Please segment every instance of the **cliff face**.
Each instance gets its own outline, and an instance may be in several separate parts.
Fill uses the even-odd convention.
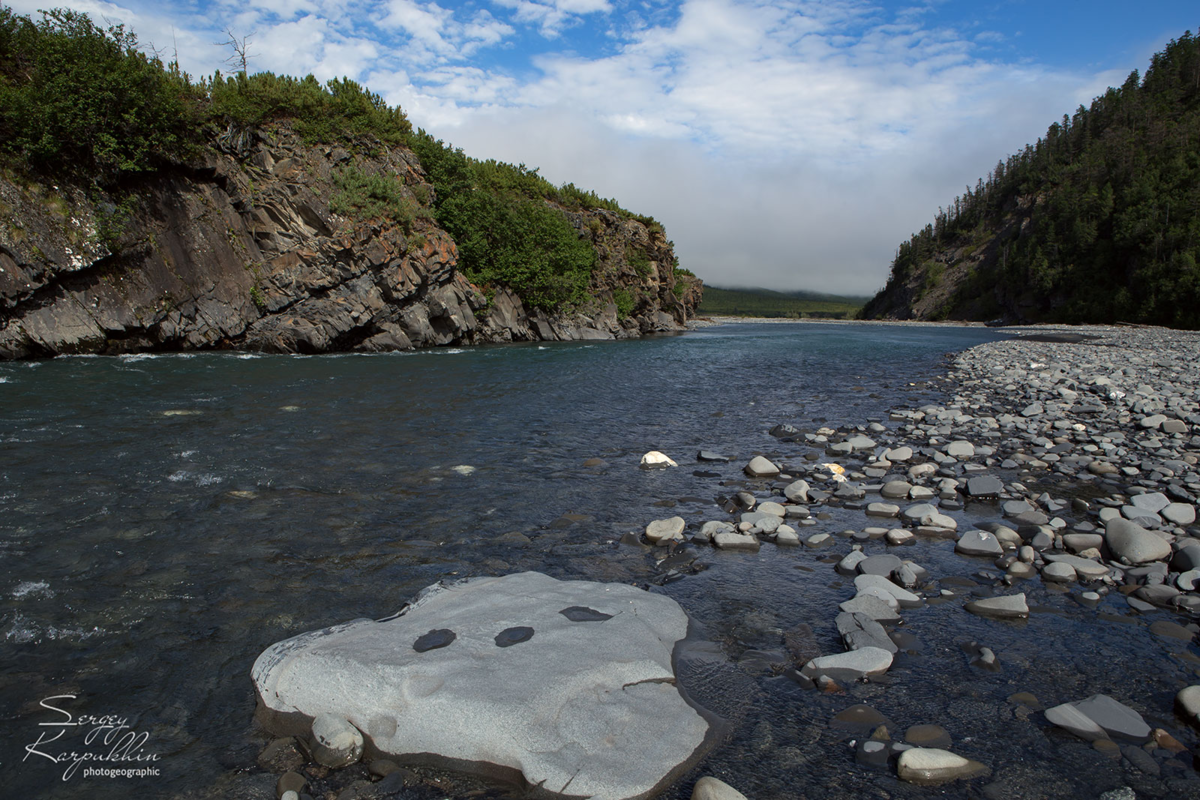
[[[674,275],[672,250],[661,231],[604,209],[564,213],[579,232],[593,242],[598,256],[588,303],[559,315],[527,310],[517,295],[502,287],[482,291],[457,270],[456,244],[428,213],[434,194],[417,157],[405,147],[362,146],[356,153],[339,147],[304,145],[287,127],[223,135],[192,164],[159,171],[108,194],[30,182],[13,174],[0,174],[0,359],[63,354],[239,348],[272,352],[377,351],[504,341],[624,338],[681,328],[698,304],[701,287],[694,278]],[[348,169],[397,181],[412,219],[352,217],[335,213],[338,179]]]

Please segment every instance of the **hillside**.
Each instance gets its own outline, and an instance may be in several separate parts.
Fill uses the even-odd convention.
[[[1154,56],[1143,77],[1134,71],[1120,88],[1114,88],[1050,126],[1044,138],[998,164],[992,172],[937,214],[934,221],[899,246],[887,284],[861,311],[864,318],[1088,322],[1132,322],[1200,329],[1200,42],[1189,31]]]
[[[38,23],[0,6],[0,358],[43,357],[62,353],[234,349],[286,352],[374,351],[502,341],[623,338],[682,327],[700,301],[702,282],[678,266],[662,225],[570,184],[558,188],[523,166],[474,159],[412,127],[404,113],[351,81],[240,73],[197,80],[139,51],[136,38],[118,25],[103,31],[75,11],[51,11]]]
[[[791,292],[781,292],[763,289],[719,288],[705,285],[702,303],[696,312],[703,315],[760,317],[769,318],[842,318],[853,317],[863,305],[864,299],[825,295],[803,291]]]

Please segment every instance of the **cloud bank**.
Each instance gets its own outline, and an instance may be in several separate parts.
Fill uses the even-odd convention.
[[[1040,136],[1048,124],[1124,78],[1123,72],[1067,71],[989,57],[1006,32],[937,26],[927,4],[888,10],[865,0],[504,0],[455,4],[422,0],[170,0],[160,3],[85,1],[68,3],[101,21],[122,22],[195,75],[223,68],[225,31],[250,38],[251,69],[329,77],[351,76],[405,109],[414,123],[475,155],[537,166],[550,180],[585,186],[664,222],[683,264],[713,284],[865,294],[882,286],[896,245],[1002,158]],[[35,14],[32,0],[15,0],[16,11]]]

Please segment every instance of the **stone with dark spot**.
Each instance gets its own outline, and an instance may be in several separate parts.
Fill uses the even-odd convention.
[[[434,629],[418,638],[413,644],[413,649],[419,653],[445,647],[452,643],[456,639],[456,634],[452,631],[448,629]]]
[[[526,626],[518,626],[506,629],[496,635],[495,642],[498,647],[509,647],[530,640],[534,634],[534,629]]]
[[[576,622],[600,622],[612,618],[613,615],[608,614],[583,606],[573,606],[568,608],[562,609],[559,613],[571,621]]]

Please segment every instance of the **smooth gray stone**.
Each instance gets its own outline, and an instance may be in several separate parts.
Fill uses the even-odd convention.
[[[955,546],[955,551],[967,555],[998,557],[1003,553],[1003,546],[994,534],[978,530],[972,530],[965,533],[959,538]]]
[[[928,515],[937,513],[937,507],[928,503],[920,503],[905,509],[902,513],[905,519],[914,522],[919,522]]]
[[[1003,483],[1000,479],[993,476],[977,476],[969,479],[966,485],[966,491],[969,496],[974,497],[991,497],[1000,494],[1004,488]]]
[[[1193,685],[1180,690],[1175,697],[1175,706],[1177,711],[1194,726],[1200,727],[1200,685]]]
[[[782,518],[773,514],[757,511],[752,512],[746,512],[741,515],[739,519],[741,523],[748,523],[760,532],[768,534],[773,533],[777,530],[782,523]]]
[[[957,521],[951,517],[941,513],[935,512],[922,517],[920,521],[921,525],[945,529],[953,531],[957,529]]]
[[[854,575],[858,573],[857,565],[868,558],[861,550],[853,550],[838,562],[835,568],[838,572],[847,575]]]
[[[857,571],[862,574],[876,575],[886,577],[890,576],[903,563],[899,557],[889,554],[881,554],[868,557],[858,562]]]
[[[897,480],[886,482],[881,490],[882,497],[889,499],[907,499],[913,487],[908,481]]]
[[[559,580],[530,572],[495,578],[476,578],[426,589],[397,616],[382,621],[360,620],[305,634],[274,644],[258,657],[251,672],[268,730],[295,718],[334,712],[370,736],[374,748],[385,756],[446,759],[479,763],[482,771],[517,770],[529,783],[560,793],[585,796],[642,797],[702,757],[713,740],[708,722],[679,694],[673,664],[677,644],[688,634],[689,618],[674,600],[622,584]],[[456,631],[457,639],[447,647],[417,654],[410,643],[434,625]],[[493,637],[516,622],[536,629],[534,638],[510,648],[497,647]],[[561,611],[580,606],[611,616],[603,621],[573,622]]]
[[[364,741],[361,731],[344,718],[336,714],[320,713],[313,719],[309,744],[314,760],[323,766],[336,769],[355,763],[362,757],[364,749]]]
[[[856,650],[865,647],[878,647],[894,654],[897,650],[896,646],[888,636],[881,624],[865,613],[842,612],[835,618],[835,624],[844,643],[849,650]]]
[[[720,521],[707,521],[701,526],[699,534],[702,538],[711,542],[714,536],[720,533],[736,533],[734,526],[728,522]]]
[[[1167,559],[1172,555],[1171,546],[1159,536],[1144,529],[1135,523],[1121,518],[1115,518],[1108,521],[1105,526],[1105,537],[1107,546],[1114,556],[1131,564],[1139,564]]]
[[[691,800],[747,800],[746,796],[732,787],[716,778],[710,776],[706,776],[699,779],[693,788]]]
[[[901,753],[897,765],[897,775],[903,781],[920,785],[935,785],[951,781],[989,775],[991,770],[983,764],[947,751],[934,748],[912,748]]]
[[[1071,703],[1067,703],[1048,709],[1044,712],[1047,720],[1053,724],[1089,741],[1108,738],[1107,732],[1098,724]]]
[[[1105,730],[1112,737],[1141,743],[1150,738],[1151,728],[1136,711],[1104,694],[1096,694],[1084,700],[1071,703],[1075,708]]]
[[[967,603],[965,608],[972,613],[982,616],[1004,619],[1023,619],[1029,617],[1029,610],[1024,593],[1010,595],[987,598]]]
[[[1076,580],[1076,572],[1074,568],[1068,564],[1060,562],[1053,562],[1046,565],[1042,571],[1042,576],[1044,580],[1056,582],[1072,582]]]
[[[833,655],[819,657],[808,662],[802,670],[802,674],[812,677],[825,675],[836,680],[855,680],[863,677],[885,673],[891,666],[893,657],[891,652],[877,647],[863,647],[863,648]]]
[[[1002,513],[1007,517],[1015,517],[1021,514],[1034,510],[1032,506],[1027,501],[1021,500],[1011,500],[1002,503]]]
[[[698,461],[705,462],[709,462],[726,463],[730,461],[730,457],[719,454],[711,451],[702,450],[698,452],[696,457]]]
[[[1056,562],[1070,566],[1079,576],[1091,580],[1102,578],[1108,575],[1111,571],[1109,567],[1096,561],[1069,554],[1057,553],[1044,553],[1043,558],[1048,562]]]
[[[769,477],[775,477],[779,475],[781,471],[779,467],[769,460],[761,456],[755,456],[743,469],[744,473],[750,477],[754,478]]]
[[[1133,496],[1130,501],[1130,504],[1136,507],[1156,514],[1161,511],[1169,505],[1171,501],[1162,492],[1151,492]]]
[[[809,501],[808,493],[810,488],[808,483],[804,480],[796,480],[788,485],[784,490],[784,494],[787,499],[794,503],[807,504]]]
[[[1160,513],[1163,518],[1177,525],[1184,526],[1193,524],[1196,520],[1196,509],[1194,505],[1186,503],[1174,502],[1162,509]]]
[[[880,598],[871,594],[861,593],[852,598],[839,604],[839,610],[843,612],[861,613],[881,623],[890,623],[899,621],[901,617],[897,610]]]
[[[1200,546],[1192,545],[1194,546],[1182,546],[1177,550],[1171,560],[1171,568],[1178,572],[1186,572],[1191,570],[1200,569]]]
[[[1200,570],[1189,570],[1189,571],[1179,574],[1175,581],[1177,587],[1182,591],[1192,592],[1197,590],[1200,585]]]
[[[1156,606],[1163,607],[1169,607],[1174,599],[1179,596],[1180,592],[1177,588],[1164,584],[1146,585],[1139,588],[1135,593],[1137,597]]]
[[[870,438],[860,434],[849,438],[846,442],[854,451],[866,450],[870,450],[876,447],[876,443]]]
[[[1063,535],[1063,542],[1065,547],[1073,553],[1077,553],[1081,551],[1094,548],[1098,549],[1102,547],[1104,543],[1104,535],[1096,533],[1069,533]]]
[[[712,544],[718,549],[736,551],[759,552],[761,545],[756,536],[732,532],[721,532],[714,535]]]
[[[900,509],[897,505],[888,503],[874,502],[869,504],[866,509],[867,516],[886,518],[894,518],[899,515]]]
[[[1129,520],[1136,521],[1144,521],[1144,524],[1155,526],[1162,522],[1162,518],[1156,513],[1131,505],[1125,505],[1121,507],[1120,514]]]
[[[1138,612],[1145,613],[1157,610],[1155,606],[1140,599],[1129,595],[1126,599],[1127,604],[1133,609]]]
[[[1142,772],[1147,774],[1156,776],[1160,774],[1161,769],[1153,757],[1142,748],[1131,745],[1125,745],[1120,748],[1122,755],[1135,767]]]
[[[1030,417],[1040,415],[1044,412],[1044,406],[1039,402],[1034,402],[1024,408],[1020,414],[1024,417]]]
[[[866,739],[858,742],[856,747],[855,760],[859,765],[871,767],[884,767],[888,765],[890,753],[887,743],[871,739]]]
[[[902,608],[917,608],[924,605],[923,599],[909,591],[897,585],[885,577],[874,575],[866,575],[860,574],[854,580],[856,589],[860,591],[868,589],[879,589],[891,595]]]
[[[975,453],[975,448],[971,442],[963,440],[956,440],[946,445],[943,450],[945,454],[953,458],[960,460],[974,457]]]
[[[914,453],[911,447],[905,446],[889,449],[882,455],[888,462],[904,462],[909,460],[913,457]]]
[[[686,524],[685,519],[677,516],[667,519],[653,521],[646,526],[645,533],[648,540],[656,544],[671,540],[682,540],[682,534]]]
[[[1014,521],[1021,525],[1037,526],[1046,525],[1050,522],[1049,517],[1040,511],[1034,510],[1030,510],[1014,516]]]
[[[764,501],[758,505],[756,510],[759,513],[772,515],[782,519],[786,516],[786,511],[785,506],[779,503],[771,501]]]

